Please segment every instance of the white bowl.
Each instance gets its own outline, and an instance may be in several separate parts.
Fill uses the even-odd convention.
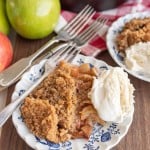
[[[120,66],[124,69],[130,74],[137,78],[145,81],[150,82],[150,75],[139,71],[139,72],[132,71],[127,68],[124,63],[124,57],[120,55],[118,50],[117,48],[116,39],[117,35],[121,32],[125,24],[131,20],[135,18],[143,18],[150,17],[150,12],[139,12],[137,13],[129,14],[125,16],[121,17],[116,21],[112,24],[108,31],[106,38],[107,47],[110,54],[114,61]]]

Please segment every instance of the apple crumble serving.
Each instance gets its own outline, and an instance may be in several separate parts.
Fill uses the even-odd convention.
[[[95,68],[90,68],[89,64],[83,64],[80,66],[73,65],[68,63],[64,61],[61,61],[54,71],[48,75],[48,76],[30,95],[26,97],[24,102],[20,108],[23,119],[29,129],[37,136],[48,140],[57,143],[66,141],[70,139],[81,138],[89,138],[92,131],[93,126],[95,123],[104,124],[105,122],[98,116],[97,112],[93,106],[91,101],[88,96],[89,91],[91,90],[93,81],[93,77],[96,76],[97,72]]]
[[[120,35],[118,35],[116,40],[119,51],[120,51],[124,52],[126,49],[132,45],[133,45],[140,42],[146,42],[150,41],[150,18],[145,18],[143,19],[132,19],[130,22],[126,23],[123,29],[119,34]]]

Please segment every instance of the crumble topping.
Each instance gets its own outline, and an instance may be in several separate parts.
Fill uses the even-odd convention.
[[[97,72],[95,68],[90,68],[89,64],[83,64],[80,66],[73,65],[68,63],[64,61],[61,61],[54,71],[48,75],[48,76],[30,95],[25,98],[25,100],[20,109],[24,120],[28,128],[37,136],[48,140],[57,143],[66,141],[70,139],[79,138],[89,138],[93,127],[94,123],[104,124],[104,121],[99,118],[97,112],[93,106],[91,101],[88,97],[88,94],[92,87],[93,79]]]
[[[143,19],[132,19],[130,22],[126,23],[123,29],[119,34],[120,35],[118,35],[116,40],[119,51],[120,51],[124,52],[126,49],[132,45],[133,45],[140,42],[146,42],[150,41],[150,18],[145,18]]]

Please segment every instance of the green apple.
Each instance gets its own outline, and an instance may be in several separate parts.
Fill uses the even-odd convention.
[[[3,34],[8,34],[9,32],[9,25],[6,14],[5,4],[5,0],[0,0],[0,32],[5,33]]]
[[[56,25],[59,18],[60,12],[60,1],[58,0],[7,0],[6,3],[7,14],[10,22],[12,26],[18,34],[25,38],[32,39],[39,39],[45,37],[51,33]]]

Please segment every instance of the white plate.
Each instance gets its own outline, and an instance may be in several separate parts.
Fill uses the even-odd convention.
[[[116,21],[115,21],[109,29],[107,33],[106,39],[107,43],[107,47],[109,52],[111,56],[117,64],[126,70],[127,72],[135,77],[145,81],[150,82],[150,74],[146,74],[142,72],[138,72],[132,71],[128,69],[127,68],[124,63],[124,59],[118,52],[117,46],[116,43],[116,39],[117,35],[121,32],[125,24],[126,23],[135,18],[141,18],[150,17],[150,12],[139,12],[137,13],[129,14],[125,16],[121,17]]]
[[[22,119],[19,108],[13,113],[12,117],[13,123],[16,128],[17,131],[20,136],[28,145],[34,149],[39,150],[107,150],[111,148],[117,144],[125,135],[127,133],[128,129],[131,124],[133,117],[134,107],[129,115],[124,118],[123,122],[119,124],[115,123],[108,123],[107,122],[105,126],[103,126],[96,124],[89,139],[90,140],[82,139],[71,140],[64,143],[55,144],[51,142],[47,141],[43,139],[40,139],[34,136],[28,129]],[[45,61],[42,61],[41,63],[32,67],[30,71],[26,72],[16,86],[15,90],[12,96],[12,100],[16,99],[34,83],[42,74],[44,70],[43,67]],[[91,57],[86,57],[82,55],[78,55],[73,62],[74,64],[78,64],[78,65],[84,62],[85,63],[89,63],[91,67],[94,66],[100,69],[100,70],[105,69],[109,69],[109,66],[104,62]]]

